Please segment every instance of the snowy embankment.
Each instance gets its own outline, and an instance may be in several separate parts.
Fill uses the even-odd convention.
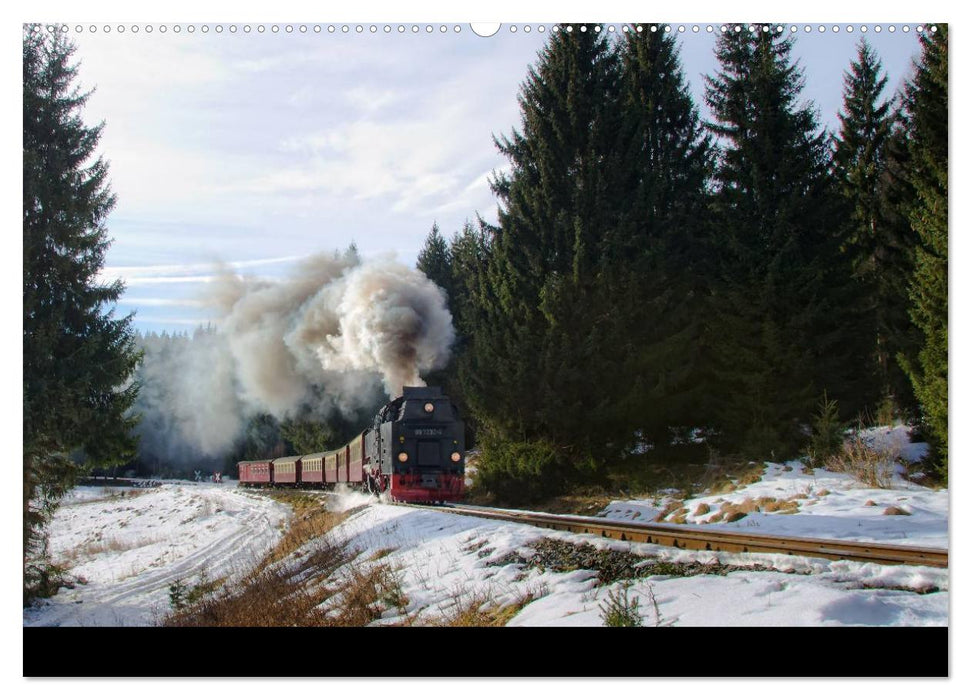
[[[903,478],[903,462],[912,463],[925,457],[927,443],[909,443],[908,427],[867,430],[867,442],[898,457],[888,488],[869,488],[848,474],[808,468],[798,460],[782,464],[769,463],[757,482],[741,486],[728,493],[702,495],[676,502],[671,497],[613,502],[599,515],[603,517],[640,522],[673,522],[757,533],[902,544],[946,549],[948,545],[948,490],[924,488]],[[733,511],[737,520],[725,522]]]
[[[573,535],[520,525],[375,503],[351,516],[339,527],[339,538],[361,551],[352,566],[369,566],[376,556],[395,571],[407,604],[402,610],[388,609],[378,624],[395,624],[411,617],[417,623],[444,618],[475,600],[487,601],[490,606],[510,605],[528,598],[532,600],[509,621],[509,625],[600,626],[611,595],[617,596],[625,585],[619,581],[601,585],[596,571],[581,569],[557,573],[554,564],[540,569],[527,563],[536,558],[535,543],[545,537],[581,545],[585,543],[655,562],[689,564],[698,562],[722,573],[690,575],[657,575],[635,579],[629,587],[628,599],[637,599],[639,613],[645,626],[686,625],[692,626],[775,625],[800,626],[841,625],[946,625],[948,616],[948,572],[928,567],[888,566],[768,554],[732,554],[675,550],[651,545],[615,542],[588,535]]]
[[[325,585],[332,591],[378,567],[389,573],[397,590],[379,602],[377,625],[446,623],[463,610],[507,608],[510,626],[597,626],[605,623],[605,610],[626,590],[629,612],[647,626],[719,626],[948,625],[949,571],[924,566],[890,566],[773,554],[735,554],[680,550],[540,529],[535,527],[383,503],[363,494],[342,492],[327,497],[329,509],[351,512],[325,539],[345,545],[352,559],[333,573]],[[124,498],[102,489],[77,489],[55,515],[50,546],[53,558],[70,564],[70,574],[87,581],[23,613],[25,625],[152,625],[169,611],[168,586],[178,579],[191,585],[243,574],[276,543],[287,524],[289,509],[264,495],[225,484],[167,485]],[[891,542],[947,547],[949,492],[921,487],[895,476],[889,489],[866,488],[845,474],[818,469],[809,474],[799,462],[766,465],[759,479],[719,494],[703,494],[676,504],[669,498],[612,502],[602,515],[648,522],[662,515],[667,522],[819,537]],[[870,435],[873,440],[903,440],[898,453],[908,461],[920,456],[922,446],[910,445],[900,428]],[[309,541],[277,566],[294,566],[314,556],[314,543]]]
[[[62,589],[56,596],[24,611],[24,625],[55,626],[153,625],[169,611],[169,585],[176,581],[217,580],[244,574],[282,537],[290,509],[267,498],[235,488],[235,482],[220,484],[194,484],[183,482],[146,490],[108,487],[78,487],[67,496],[56,512],[50,530],[50,551],[54,562],[67,567],[69,576],[80,580],[74,589]]]

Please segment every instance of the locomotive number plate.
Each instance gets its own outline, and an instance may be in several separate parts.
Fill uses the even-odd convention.
[[[417,437],[426,437],[441,436],[444,432],[442,428],[420,428],[414,430],[414,435]]]

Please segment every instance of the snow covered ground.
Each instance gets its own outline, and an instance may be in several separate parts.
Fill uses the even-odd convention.
[[[86,582],[72,589],[62,590],[54,597],[24,611],[24,626],[101,626],[152,625],[169,610],[169,585],[178,580],[199,580],[200,575],[211,580],[245,573],[278,541],[286,527],[289,509],[274,501],[236,488],[236,482],[213,484],[184,482],[147,490],[112,487],[79,487],[69,494],[58,509],[51,526],[50,548],[54,562],[70,566],[70,575]]]
[[[518,606],[509,626],[596,626],[604,624],[605,611],[624,591],[644,626],[723,626],[948,625],[950,572],[930,567],[877,565],[770,554],[737,554],[683,551],[557,532],[522,525],[387,504],[362,494],[344,491],[327,499],[330,509],[353,511],[331,534],[357,554],[352,562],[333,574],[336,579],[380,565],[392,571],[402,594],[394,605],[388,604],[376,625],[436,623],[480,600],[485,607]],[[168,484],[127,496],[116,489],[78,488],[57,512],[52,526],[51,549],[55,559],[69,563],[71,574],[87,581],[24,612],[24,625],[152,625],[169,610],[168,586],[177,579],[192,583],[240,575],[277,542],[287,523],[290,509],[262,495],[227,484]],[[948,547],[948,491],[923,488],[896,476],[890,489],[866,488],[848,476],[818,469],[808,474],[798,462],[767,465],[759,480],[718,495],[700,495],[675,505],[670,498],[612,502],[602,516],[650,522],[656,518],[719,528],[756,528],[760,532]],[[600,577],[594,568],[578,568],[566,553],[592,553],[660,573],[632,578]],[[920,446],[910,445],[903,435],[886,430],[872,439],[903,440],[903,451],[919,457]],[[734,509],[745,514],[732,522],[724,522]],[[298,557],[313,549],[302,547]]]
[[[926,567],[886,566],[767,554],[740,555],[681,551],[650,545],[604,541],[589,535],[573,535],[514,524],[399,507],[377,503],[349,517],[341,526],[341,536],[362,552],[355,565],[362,566],[382,550],[395,549],[382,560],[399,572],[399,581],[409,602],[404,611],[388,610],[381,624],[395,624],[408,614],[418,613],[420,619],[435,620],[476,599],[491,600],[495,605],[511,604],[527,595],[535,599],[512,618],[508,625],[599,626],[611,595],[618,596],[624,587],[622,581],[600,586],[594,571],[582,570],[559,573],[523,565],[536,552],[531,544],[546,537],[579,544],[583,543],[671,563],[697,562],[741,567],[726,574],[668,575],[636,579],[627,592],[629,601],[636,598],[643,623],[648,626],[821,625],[947,625],[948,613],[948,572]]]

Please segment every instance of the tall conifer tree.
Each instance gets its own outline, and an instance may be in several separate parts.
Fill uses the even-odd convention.
[[[713,275],[711,337],[718,414],[724,440],[754,456],[778,456],[796,449],[801,429],[824,391],[841,400],[857,392],[852,336],[850,270],[839,250],[840,214],[835,180],[830,173],[826,135],[819,128],[811,106],[799,106],[802,76],[790,56],[793,40],[770,23],[721,34],[716,49],[720,71],[708,79],[707,100],[715,119],[709,126],[721,144],[713,206],[713,248],[719,271]]]
[[[609,265],[615,272],[606,279],[620,286],[610,294],[619,310],[616,337],[610,348],[626,357],[621,375],[626,383],[617,387],[617,399],[624,404],[631,425],[664,440],[663,429],[671,425],[703,424],[704,307],[707,276],[706,235],[707,182],[713,162],[710,138],[703,130],[681,68],[676,39],[670,33],[629,31],[619,47],[622,64],[621,98],[623,151],[629,159],[620,172],[630,175],[615,249],[609,251]]]
[[[78,70],[70,63],[74,49],[59,33],[51,34],[32,26],[25,26],[23,37],[23,247],[24,312],[23,317],[24,541],[25,597],[31,588],[42,584],[43,569],[35,568],[31,558],[43,545],[43,525],[52,505],[75,481],[86,466],[109,466],[125,462],[134,453],[133,420],[128,414],[138,388],[130,381],[138,359],[129,317],[114,319],[112,306],[122,292],[121,282],[105,285],[97,280],[109,245],[104,222],[116,200],[109,189],[107,162],[94,156],[103,126],[85,127],[79,112],[89,96],[73,86]]]
[[[440,233],[437,223],[435,223],[428,235],[422,248],[417,257],[417,268],[446,292],[450,300],[454,293],[454,284],[449,244]]]
[[[618,183],[618,62],[603,33],[589,25],[555,30],[520,90],[522,126],[507,138],[496,139],[498,148],[510,161],[510,172],[498,176],[492,186],[500,201],[499,222],[493,237],[487,282],[493,302],[485,301],[469,361],[475,384],[468,393],[470,401],[498,432],[520,439],[543,437],[582,452],[594,436],[616,429],[606,414],[614,408],[600,378],[612,372],[602,358],[605,339],[600,322],[609,311],[599,283],[606,266],[604,251],[617,224],[621,193]]]
[[[870,335],[871,372],[875,383],[870,400],[877,398],[876,394],[895,397],[898,404],[908,404],[909,387],[895,357],[906,347],[911,324],[907,312],[907,291],[912,263],[910,236],[903,234],[886,206],[884,192],[892,147],[894,119],[890,101],[880,99],[888,78],[881,74],[881,65],[868,43],[861,39],[857,57],[844,77],[844,105],[839,115],[840,129],[835,141],[834,165],[850,215],[842,249],[852,262],[854,274],[860,285],[857,306],[865,311],[860,331]]]
[[[906,89],[905,110],[909,128],[910,179],[916,197],[910,213],[911,225],[918,238],[913,282],[910,290],[912,319],[922,333],[921,346],[916,362],[904,362],[925,420],[935,439],[940,452],[942,471],[947,474],[948,405],[948,56],[948,26],[940,23],[935,30],[921,35],[922,56],[914,80]]]

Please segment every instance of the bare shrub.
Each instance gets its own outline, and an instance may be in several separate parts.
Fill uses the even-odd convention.
[[[893,445],[880,449],[873,448],[861,435],[857,434],[843,443],[842,449],[826,461],[826,468],[831,471],[848,474],[864,485],[873,488],[889,489],[892,485],[895,463],[899,457],[899,448]]]

